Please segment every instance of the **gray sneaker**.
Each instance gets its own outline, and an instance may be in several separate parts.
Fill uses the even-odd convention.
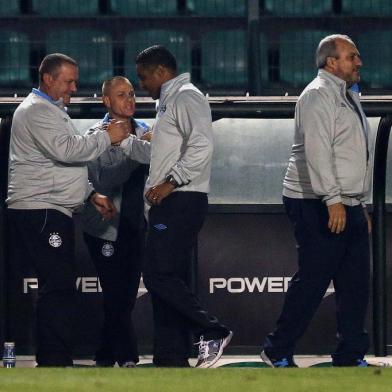
[[[212,366],[219,360],[223,353],[224,348],[228,345],[233,335],[231,330],[228,335],[224,338],[213,340],[205,341],[202,335],[200,339],[199,343],[195,343],[199,345],[199,353],[197,362],[195,366],[197,368],[208,368]]]

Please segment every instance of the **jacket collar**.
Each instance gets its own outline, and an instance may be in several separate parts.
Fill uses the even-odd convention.
[[[319,69],[318,74],[319,77],[325,80],[327,80],[333,83],[339,90],[346,91],[347,87],[347,85],[346,81],[323,69]]]
[[[63,100],[61,97],[59,100],[55,100],[45,93],[39,89],[34,88],[32,89],[32,93],[33,93],[48,101],[58,107],[62,110],[66,112],[67,110],[67,109],[64,104]]]
[[[176,91],[182,86],[187,83],[190,83],[190,74],[188,73],[183,73],[174,78],[169,80],[163,84],[162,83],[159,101],[162,102],[173,92]]]

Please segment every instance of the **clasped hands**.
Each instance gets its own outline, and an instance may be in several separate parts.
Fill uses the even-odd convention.
[[[175,189],[174,185],[168,182],[165,182],[158,185],[149,188],[145,195],[146,200],[152,205],[159,205],[162,201],[165,198]]]

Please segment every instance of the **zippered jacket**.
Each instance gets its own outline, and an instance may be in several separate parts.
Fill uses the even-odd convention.
[[[213,140],[211,112],[208,101],[205,97],[190,81],[190,76],[187,72],[170,80],[162,85],[160,97],[157,109],[157,115],[153,127],[153,135],[151,145],[151,159],[149,175],[146,184],[145,191],[155,185],[163,183],[168,175],[172,175],[180,186],[173,191],[190,191],[208,193],[211,169],[211,164],[213,148]],[[127,142],[123,140],[122,145]]]
[[[82,205],[92,190],[88,180],[87,167],[87,162],[95,159],[107,149],[111,144],[109,135],[105,131],[97,132],[88,136],[80,136],[71,119],[64,109],[32,91],[15,111],[11,128],[8,191],[7,203],[9,208],[18,209],[41,209],[50,208],[58,210],[70,216],[76,208]]]
[[[145,171],[141,164],[148,164],[150,160],[150,155],[151,151],[149,142],[139,140],[140,144],[144,149],[141,154],[137,155],[140,150],[134,150],[135,155],[131,158],[128,157],[120,146],[111,146],[95,160],[88,163],[88,167],[89,179],[92,183],[96,191],[109,197],[113,202],[118,212],[111,220],[103,220],[100,214],[91,203],[87,203],[83,212],[83,230],[90,235],[103,239],[111,241],[117,241],[120,219],[125,216],[130,222],[136,230],[143,227],[143,192],[145,179],[144,175]],[[148,125],[141,121],[134,120],[135,126],[135,133],[138,138],[150,129]],[[105,121],[103,120],[95,124],[88,130],[87,134],[91,134],[105,129]],[[123,200],[124,186],[128,187],[126,196],[131,200]],[[123,204],[125,207],[128,211],[123,211]]]
[[[292,198],[319,198],[328,205],[340,202],[347,205],[357,205],[365,201],[368,195],[370,184],[370,179],[368,141],[369,125],[360,103],[358,94],[348,91],[345,81],[324,70],[319,70],[318,75],[304,90],[298,100],[295,111],[295,130],[294,141],[288,167],[283,184],[283,195]],[[346,95],[349,94],[357,107],[357,111]]]

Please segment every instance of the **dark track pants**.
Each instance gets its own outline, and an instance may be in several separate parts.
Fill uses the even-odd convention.
[[[347,221],[345,231],[339,234],[332,234],[327,227],[328,219],[327,207],[320,200],[304,199],[294,199],[284,197],[284,203],[289,217],[295,228],[295,235],[298,246],[298,272],[294,275],[286,295],[282,311],[277,323],[277,329],[266,338],[264,346],[268,353],[277,358],[289,357],[293,355],[295,344],[305,331],[318,307],[332,279],[335,286],[338,341],[337,349],[332,356],[334,365],[341,366],[352,364],[355,359],[362,358],[367,351],[369,346],[368,336],[364,328],[369,296],[369,238],[366,220],[362,206],[346,207]]]
[[[141,251],[143,243],[143,230],[133,230],[122,218],[120,226],[118,239],[114,242],[103,240],[84,233],[84,237],[98,274],[103,292],[104,314],[104,321],[99,348],[96,353],[95,359],[108,365],[113,365],[116,361],[120,365],[127,361],[132,361],[136,363],[139,361],[136,335],[132,321],[131,314],[135,304],[141,275]]]
[[[207,339],[216,339],[228,335],[228,329],[219,323],[217,319],[203,310],[197,298],[191,291],[187,284],[192,250],[197,243],[197,236],[202,226],[208,207],[207,194],[196,192],[174,192],[162,201],[161,205],[152,207],[149,213],[149,224],[146,253],[146,263],[144,273],[144,282],[152,298],[154,318],[154,363],[159,366],[185,366],[190,355],[189,348],[189,333],[193,332],[202,335]]]
[[[72,366],[72,349],[71,345],[73,312],[75,307],[76,279],[74,251],[74,224],[72,219],[59,211],[51,209],[33,210],[19,210],[7,209],[8,219],[10,262],[22,265],[33,266],[36,271],[39,284],[37,306],[37,316],[36,335],[37,345],[36,360],[39,366]]]

